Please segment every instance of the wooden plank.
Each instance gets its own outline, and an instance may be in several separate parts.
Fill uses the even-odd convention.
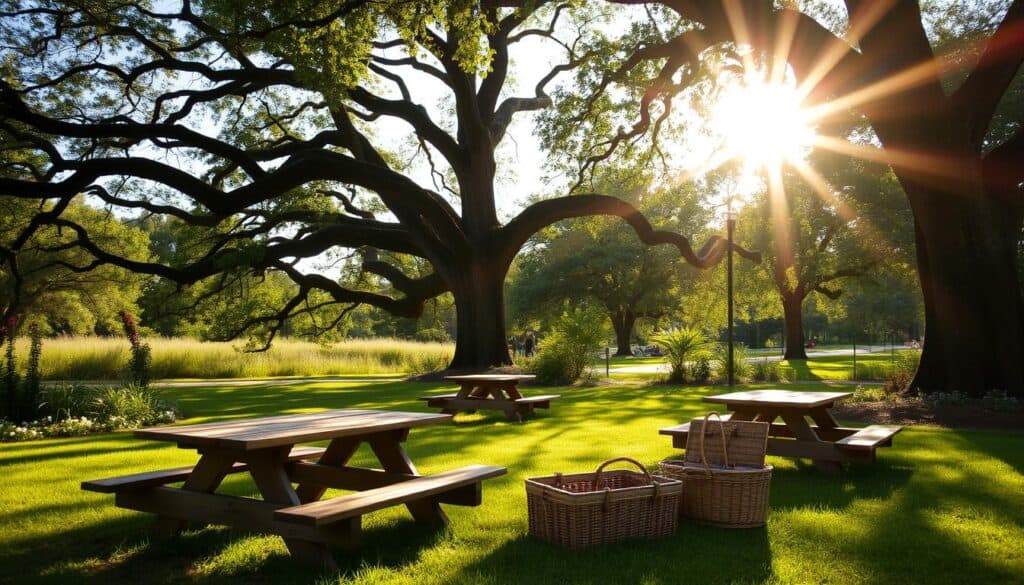
[[[536,378],[536,375],[522,374],[474,374],[470,375],[457,375],[444,377],[445,380],[459,382],[516,382],[532,380]]]
[[[321,526],[395,505],[426,498],[505,474],[508,470],[503,467],[479,465],[472,465],[463,468],[429,476],[423,476],[397,484],[344,496],[277,510],[274,517],[280,520],[315,526]]]
[[[186,480],[193,470],[195,466],[185,466],[175,468],[87,481],[81,483],[81,489],[101,493],[113,493],[124,490],[152,487],[174,483]],[[315,458],[323,454],[326,449],[317,447],[296,447],[289,453],[288,460],[295,461]],[[227,473],[232,474],[247,471],[249,466],[243,462],[234,462]]]
[[[300,500],[292,485],[284,467],[287,450],[283,448],[263,449],[249,454],[250,473],[265,502],[289,506],[301,505]],[[325,546],[321,543],[293,538],[284,538],[285,543],[292,556],[303,561],[327,570],[337,570],[336,561]]]
[[[358,536],[359,517],[327,527],[315,527],[280,521],[274,518],[274,512],[284,506],[252,499],[219,494],[210,494],[165,487],[156,487],[117,493],[115,502],[118,507],[144,512],[158,514],[181,521],[195,521],[212,524],[232,526],[241,529],[345,547],[353,546]]]
[[[358,437],[343,437],[331,441],[323,455],[318,459],[317,464],[338,467],[344,466],[355,454],[363,440]],[[300,500],[304,503],[321,499],[327,487],[314,483],[304,483],[300,481],[295,490]]]
[[[521,398],[514,401],[518,404],[546,403],[552,400],[560,398],[560,395],[539,395],[537,396],[533,396]]]
[[[730,408],[734,405],[764,407],[801,407],[809,409],[821,406],[828,406],[837,401],[850,397],[853,393],[843,392],[807,392],[772,389],[755,390],[703,397],[704,402],[728,404]]]
[[[393,411],[367,410],[335,410],[310,414],[258,419],[249,422],[217,423],[176,427],[162,427],[135,431],[136,437],[176,442],[181,446],[199,448],[211,447],[244,450],[253,450],[340,437],[358,435],[446,422],[451,419],[450,415]]]
[[[442,407],[447,409],[464,410],[487,409],[506,410],[511,407],[515,407],[515,402],[508,400],[466,398],[464,399],[445,399],[434,402],[428,402],[428,406],[435,407]]]
[[[438,399],[450,399],[458,397],[458,393],[448,393],[446,394],[432,395],[428,395],[419,397],[419,401],[420,400],[428,401]]]
[[[372,450],[382,465],[385,471],[398,474],[406,474],[416,476],[420,475],[418,471],[399,441],[391,439],[386,436],[380,436],[368,441]],[[447,516],[436,501],[425,500],[407,502],[406,506],[410,513],[417,521],[441,525],[446,525],[450,522]]]
[[[836,442],[837,447],[842,449],[863,450],[872,451],[877,447],[891,440],[891,438],[902,430],[902,427],[893,425],[872,425],[861,429],[855,433]]]
[[[293,482],[306,483],[312,483],[331,488],[358,491],[377,488],[414,479],[416,475],[391,473],[380,469],[370,469],[350,467],[336,467],[312,463],[296,462],[288,466],[289,476]]]

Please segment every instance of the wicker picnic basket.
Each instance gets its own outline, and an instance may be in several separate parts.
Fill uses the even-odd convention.
[[[692,421],[687,440],[686,461],[665,460],[659,466],[659,475],[683,481],[684,495],[680,508],[680,516],[701,522],[723,527],[742,528],[762,526],[766,523],[772,466],[764,464],[769,423],[745,421],[711,421],[711,416],[718,417],[717,413],[709,413],[704,418]]]
[[[670,535],[676,529],[682,484],[679,480],[653,476],[637,461],[627,458],[615,458],[604,462],[592,473],[547,476],[527,479],[526,485],[530,534],[572,549],[577,549],[614,542],[629,538],[649,538]],[[607,465],[625,461],[637,466],[640,471],[625,470],[605,471]]]

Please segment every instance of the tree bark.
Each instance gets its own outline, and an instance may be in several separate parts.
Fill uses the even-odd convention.
[[[784,359],[807,359],[802,324],[802,306],[803,298],[796,294],[783,294],[783,299],[785,342],[785,350]]]
[[[628,309],[620,309],[610,315],[610,316],[616,336],[617,347],[616,356],[632,356],[631,347],[631,339],[636,317],[632,310]]]
[[[482,371],[494,366],[510,365],[512,361],[508,348],[504,310],[504,281],[507,269],[503,264],[473,260],[457,278],[451,289],[456,304],[456,351],[448,369],[463,371]]]
[[[1001,205],[979,189],[973,193],[945,193],[905,180],[904,185],[914,209],[919,276],[924,294],[926,317],[925,341],[920,366],[910,387],[930,391],[959,391],[979,396],[990,389],[1004,390],[1019,396],[1024,394],[1024,314],[1016,265],[1019,213],[1012,205]]]

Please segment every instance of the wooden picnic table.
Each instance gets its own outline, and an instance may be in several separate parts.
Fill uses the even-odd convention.
[[[725,405],[733,412],[722,419],[770,422],[767,453],[780,456],[812,459],[817,468],[829,472],[839,472],[845,462],[874,462],[876,457],[875,450],[881,446],[891,446],[893,436],[902,430],[900,426],[874,425],[863,428],[840,427],[829,409],[837,402],[852,396],[847,392],[804,392],[775,389],[767,389],[731,393],[705,397],[703,401]],[[661,434],[672,436],[674,447],[685,448],[689,427],[689,423],[659,430]]]
[[[337,567],[327,545],[351,547],[358,543],[362,514],[403,503],[417,521],[444,524],[448,521],[439,504],[474,506],[481,504],[481,481],[507,472],[505,467],[474,465],[434,475],[421,476],[401,445],[414,427],[451,421],[451,415],[391,411],[347,409],[183,426],[173,426],[136,430],[135,437],[176,443],[179,447],[198,450],[200,457],[197,465],[83,482],[82,489],[115,494],[116,506],[158,514],[157,532],[164,535],[178,534],[189,521],[224,525],[282,536],[292,556],[330,570]],[[244,498],[215,493],[227,474],[249,471],[263,499]],[[367,443],[384,469],[371,469],[347,465],[361,443]],[[321,500],[327,488],[352,490],[356,493]],[[299,443],[329,440],[327,448],[294,446]],[[181,488],[166,487],[175,482],[184,482]]]
[[[460,390],[456,393],[422,396],[421,400],[427,401],[428,406],[440,408],[444,414],[455,414],[461,411],[471,413],[479,409],[502,410],[508,420],[519,421],[533,413],[535,408],[549,408],[551,400],[557,399],[561,395],[539,395],[525,398],[516,387],[520,382],[534,379],[535,375],[499,374],[449,375],[444,379],[460,383]]]

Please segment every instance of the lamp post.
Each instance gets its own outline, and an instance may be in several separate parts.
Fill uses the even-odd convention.
[[[732,197],[729,197],[726,216],[727,238],[727,294],[728,300],[727,319],[728,323],[727,332],[727,382],[730,387],[735,384],[734,353],[734,324],[733,281],[733,239],[736,222],[736,215],[732,207]]]

